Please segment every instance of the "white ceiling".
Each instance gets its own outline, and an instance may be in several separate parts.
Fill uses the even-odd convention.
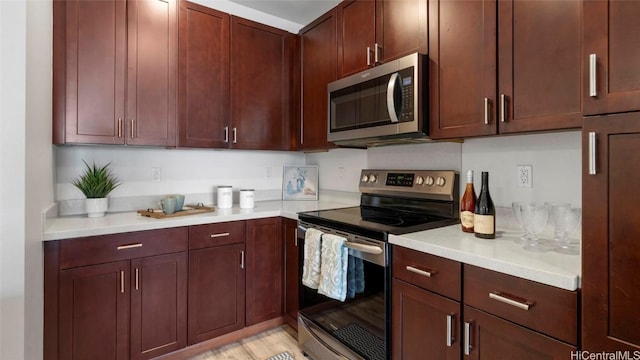
[[[315,19],[338,4],[341,0],[230,0],[230,1],[252,9],[272,15],[292,22],[304,26],[308,24]]]

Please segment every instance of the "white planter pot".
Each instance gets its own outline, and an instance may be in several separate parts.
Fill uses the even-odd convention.
[[[108,198],[92,198],[90,199],[86,199],[86,210],[88,217],[92,218],[104,216],[108,208]]]

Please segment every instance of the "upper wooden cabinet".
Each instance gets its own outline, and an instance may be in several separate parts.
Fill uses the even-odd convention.
[[[577,0],[541,1],[516,1],[498,1],[498,65],[498,96],[495,101],[498,107],[498,133],[505,133],[572,128],[579,128],[582,123],[581,66],[581,47],[582,1]]]
[[[637,35],[640,31],[640,24],[637,20],[640,13],[640,3],[635,1],[595,0],[593,1],[584,1],[584,53],[582,59],[584,79],[583,84],[584,104],[584,115],[591,115],[635,111],[640,110],[640,39]]]
[[[337,8],[338,32],[338,77],[343,77],[366,69],[379,63],[398,58],[413,52],[427,53],[427,0],[347,0],[339,4]]]
[[[263,150],[288,150],[290,146],[290,106],[289,102],[291,91],[291,47],[295,40],[295,36],[284,31],[241,18],[231,16],[231,55],[230,78],[231,104],[231,129],[229,129],[229,137],[232,148]]]
[[[54,109],[53,142],[57,144],[72,143],[124,144],[171,146],[175,145],[177,70],[177,0],[121,0],[117,1],[82,1],[54,2]]]
[[[299,147],[303,149],[316,149],[327,148],[332,146],[327,140],[328,112],[328,105],[327,84],[337,79],[337,42],[336,38],[337,22],[337,10],[334,8],[304,28],[300,31],[301,45],[302,77],[302,115],[299,135],[300,139]]]
[[[516,132],[576,128],[581,126],[580,70],[582,2],[577,0],[565,1],[459,1],[442,0],[429,2],[429,33],[430,79],[430,136],[435,139],[477,136]]]
[[[583,194],[582,235],[582,349],[592,352],[634,351],[640,353],[640,316],[637,305],[640,300],[640,288],[637,284],[637,265],[640,261],[640,244],[637,240],[640,236],[639,218],[634,209],[640,201],[640,194],[637,190],[637,180],[640,175],[640,112],[585,118],[583,132]],[[594,171],[590,172],[591,164]]]
[[[228,133],[230,123],[229,108],[229,15],[191,2],[182,1],[180,7],[179,50],[178,127],[178,147],[200,147],[221,148],[229,146]]]

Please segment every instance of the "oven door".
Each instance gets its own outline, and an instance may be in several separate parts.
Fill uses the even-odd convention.
[[[332,233],[347,238],[346,246],[349,250],[349,259],[354,265],[354,271],[349,272],[349,281],[357,279],[359,286],[344,302],[332,299],[318,293],[316,289],[312,289],[300,284],[300,306],[298,322],[298,342],[302,350],[313,360],[338,359],[353,359],[382,360],[390,358],[390,312],[388,292],[390,281],[390,269],[388,265],[388,243],[381,241],[355,236],[324,228],[316,227],[325,233]],[[307,227],[314,225],[305,224],[298,227],[298,236],[300,261],[299,274],[301,280],[304,251],[304,238]]]

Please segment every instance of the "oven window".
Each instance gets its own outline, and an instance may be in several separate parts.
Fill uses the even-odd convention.
[[[301,284],[300,313],[357,353],[366,359],[386,359],[386,335],[385,331],[387,312],[385,293],[385,285],[387,275],[384,267],[363,260],[364,291],[343,302],[331,299],[317,293],[317,290],[311,289]],[[359,261],[350,255],[350,261]]]

